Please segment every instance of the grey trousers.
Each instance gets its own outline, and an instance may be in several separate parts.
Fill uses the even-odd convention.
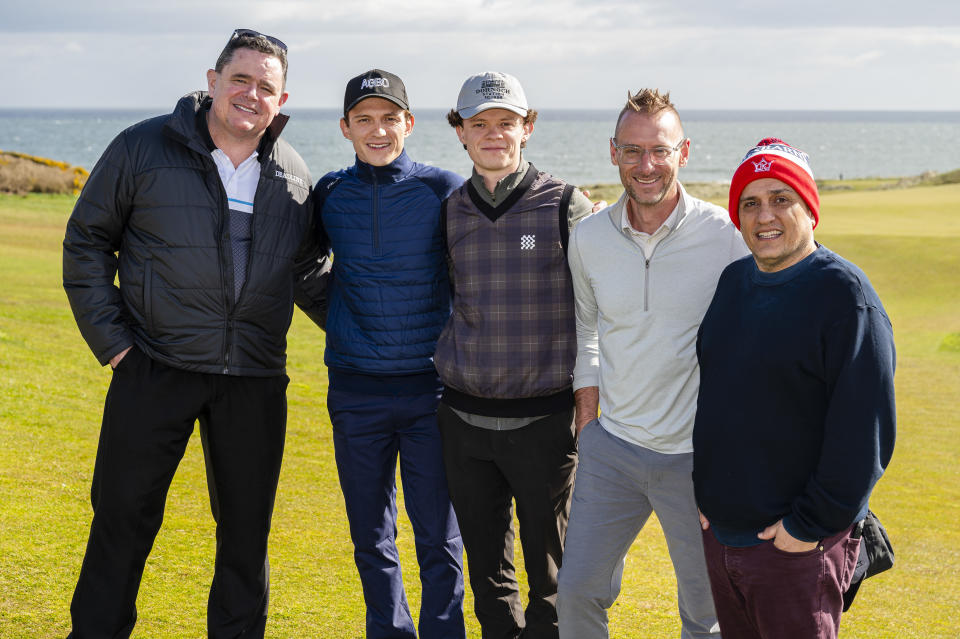
[[[607,610],[619,595],[627,552],[652,512],[656,513],[663,529],[678,583],[678,605],[682,626],[681,639],[719,638],[720,634],[706,570],[701,532],[692,485],[692,453],[671,455],[663,454],[632,444],[607,432],[595,419],[580,434],[578,467],[562,565],[559,575],[558,612],[560,639],[588,639],[609,637]]]

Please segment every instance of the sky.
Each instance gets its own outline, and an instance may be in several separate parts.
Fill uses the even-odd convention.
[[[960,3],[950,0],[913,0],[909,2],[822,0],[786,3],[772,0],[465,0],[218,1],[106,2],[99,0],[3,0],[0,15],[7,82],[0,108],[171,108],[180,95],[206,87],[205,75],[235,27],[251,28],[280,38],[289,45],[288,108],[341,107],[346,80],[372,67],[387,69],[404,79],[412,108],[453,108],[462,81],[474,73],[496,69],[519,77],[532,108],[620,108],[628,91],[650,86],[670,91],[675,104],[682,109],[857,110],[960,110]]]

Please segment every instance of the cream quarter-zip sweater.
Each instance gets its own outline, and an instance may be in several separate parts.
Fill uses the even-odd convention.
[[[731,262],[749,253],[724,208],[690,197],[680,185],[680,203],[667,223],[672,225],[648,258],[621,226],[626,195],[605,210],[580,222],[571,235],[568,256],[575,291],[578,351],[573,389],[599,385],[601,426],[619,438],[660,453],[675,454],[692,452],[692,436],[699,382],[699,371],[695,349],[698,327],[712,299],[721,272]]]

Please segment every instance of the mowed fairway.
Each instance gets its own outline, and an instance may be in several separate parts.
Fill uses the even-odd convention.
[[[842,625],[841,638],[957,637],[956,621],[960,608],[960,295],[960,184],[899,190],[824,194],[818,240],[861,266],[873,281],[893,321],[898,349],[898,441],[892,464],[873,495],[872,506],[890,531],[898,556],[895,569],[865,584]],[[0,196],[0,638],[64,637],[69,629],[69,602],[82,558],[91,516],[89,492],[103,399],[111,374],[96,363],[76,329],[60,283],[61,240],[74,198],[50,196]],[[285,459],[273,524],[269,637],[363,637],[364,609],[334,464],[330,424],[325,410],[326,376],[322,363],[323,333],[297,312],[289,339],[289,418]],[[209,509],[199,437],[193,438],[169,493],[165,521],[145,570],[138,601],[139,617],[135,638],[205,637],[205,604],[215,549],[214,526]],[[655,521],[639,537],[628,557],[622,593],[610,613],[612,637],[678,637],[674,578],[666,549]],[[419,590],[410,525],[402,516],[399,539],[412,610],[418,609]],[[468,636],[480,637],[467,590]],[[731,401],[751,401],[747,387]]]

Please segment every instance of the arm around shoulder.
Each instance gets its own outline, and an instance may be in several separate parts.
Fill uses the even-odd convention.
[[[319,327],[325,330],[328,306],[327,291],[332,270],[331,245],[323,225],[322,210],[327,194],[336,186],[336,181],[330,181],[328,175],[321,179],[308,201],[308,208],[311,212],[309,225],[297,254],[294,266],[294,300],[298,307]]]
[[[572,232],[575,226],[583,219],[594,213],[594,205],[579,188],[574,188],[570,201],[568,211],[568,223],[570,232]]]

